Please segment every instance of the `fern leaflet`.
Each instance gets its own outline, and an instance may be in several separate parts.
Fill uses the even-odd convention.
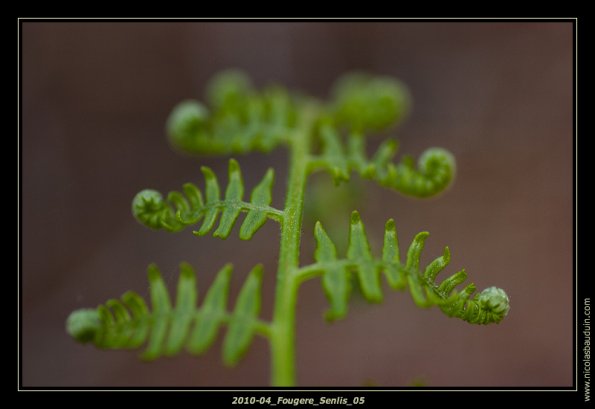
[[[141,357],[146,360],[153,360],[163,355],[170,356],[178,354],[184,347],[194,355],[203,354],[214,342],[219,328],[225,324],[229,326],[223,345],[223,360],[228,365],[235,365],[246,352],[255,334],[268,336],[270,332],[270,324],[259,320],[261,297],[262,266],[258,265],[251,271],[240,292],[233,312],[227,312],[227,304],[232,267],[228,264],[219,271],[200,308],[196,308],[197,297],[195,273],[189,264],[181,263],[175,307],[172,307],[169,295],[160,273],[155,265],[149,265],[148,274],[152,311],[149,310],[142,297],[131,291],[124,294],[120,300],[112,299],[95,309],[77,310],[70,315],[67,325],[69,333],[80,342],[90,342],[99,348],[110,349],[135,349],[148,344]]]
[[[211,82],[208,91],[208,97],[211,109],[197,101],[189,100],[181,102],[171,113],[167,126],[171,144],[188,153],[220,154],[243,153],[254,151],[268,152],[280,144],[286,142],[288,137],[296,128],[299,102],[281,87],[269,87],[260,92],[255,91],[246,75],[234,70],[219,73]]]
[[[153,229],[162,229],[172,232],[180,231],[189,225],[193,225],[203,220],[201,227],[193,233],[200,236],[208,234],[214,227],[220,213],[221,217],[218,226],[212,235],[224,239],[228,237],[242,210],[248,213],[240,229],[239,237],[244,240],[249,240],[265,223],[268,218],[278,221],[282,220],[283,212],[270,206],[272,199],[272,188],[274,180],[274,171],[269,169],[261,181],[252,191],[250,202],[243,202],[244,184],[239,164],[233,158],[229,162],[229,180],[223,200],[220,193],[220,186],[216,176],[210,168],[202,166],[201,170],[205,178],[205,201],[201,192],[193,183],[187,183],[183,187],[186,197],[178,192],[169,192],[166,202],[158,191],[148,189],[139,192],[134,199],[132,205],[133,214],[139,222]]]
[[[319,130],[319,135],[323,147],[320,155],[311,159],[311,170],[323,169],[329,172],[337,183],[349,180],[350,171],[358,172],[362,177],[376,181],[380,185],[410,196],[422,198],[433,196],[447,189],[453,181],[456,167],[454,158],[449,152],[441,148],[429,148],[420,157],[416,166],[413,159],[407,156],[399,163],[393,163],[392,160],[396,154],[398,145],[396,141],[389,139],[382,144],[370,160],[366,157],[364,136],[353,131],[347,138],[347,149],[344,149],[340,134],[334,127],[328,124],[322,124]]]
[[[317,243],[315,254],[316,263],[301,268],[297,273],[301,280],[316,275],[322,275],[322,286],[331,305],[325,316],[329,320],[336,320],[346,315],[350,289],[349,282],[349,274],[355,273],[363,294],[369,302],[382,302],[382,294],[379,275],[383,272],[390,286],[396,290],[402,290],[408,287],[414,302],[421,307],[438,306],[447,316],[456,317],[473,324],[483,324],[498,323],[507,315],[509,308],[509,299],[504,291],[495,287],[490,287],[471,298],[476,289],[474,284],[470,284],[458,293],[454,288],[466,280],[467,275],[464,269],[443,280],[440,284],[436,283],[436,276],[450,263],[450,251],[446,246],[443,255],[435,259],[423,269],[420,266],[420,256],[429,233],[423,232],[416,235],[408,250],[406,263],[401,263],[397,235],[394,220],[388,220],[385,227],[384,242],[381,259],[372,256],[364,225],[357,211],[353,211],[351,219],[348,250],[346,258],[337,259],[335,246],[319,222],[315,225],[315,235]]]

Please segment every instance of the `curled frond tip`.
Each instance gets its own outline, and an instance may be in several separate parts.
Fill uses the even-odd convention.
[[[438,306],[447,316],[456,317],[473,324],[484,324],[499,323],[507,314],[510,308],[508,295],[501,288],[489,287],[472,297],[476,285],[470,284],[459,292],[455,288],[467,279],[466,270],[460,270],[438,283],[436,279],[439,274],[450,262],[450,249],[445,247],[443,253],[424,268],[420,267],[420,257],[430,233],[421,232],[416,235],[406,252],[406,261],[401,260],[394,220],[389,219],[386,224],[382,257],[373,257],[364,225],[358,212],[354,211],[351,216],[348,250],[345,258],[337,257],[336,247],[324,230],[320,223],[316,223],[315,234],[317,244],[315,254],[316,264],[304,267],[303,271],[315,270],[322,272],[322,285],[331,305],[326,317],[330,320],[341,318],[346,314],[350,288],[348,277],[352,273],[357,277],[363,294],[368,301],[377,302],[382,300],[380,275],[383,271],[389,284],[393,289],[402,290],[408,287],[414,302],[421,307]]]

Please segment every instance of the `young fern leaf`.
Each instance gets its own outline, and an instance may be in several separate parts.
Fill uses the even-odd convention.
[[[394,220],[386,222],[382,254],[378,258],[371,250],[364,225],[357,211],[351,217],[348,248],[345,255],[338,257],[336,247],[319,222],[315,226],[316,247],[314,264],[300,267],[300,246],[305,189],[309,175],[316,170],[327,170],[337,183],[348,181],[352,172],[407,195],[421,198],[435,195],[448,188],[455,176],[455,160],[448,151],[437,148],[426,149],[415,164],[410,156],[394,163],[398,146],[395,140],[386,140],[370,158],[367,154],[365,136],[398,124],[409,112],[410,99],[407,88],[397,80],[358,73],[345,76],[335,83],[332,101],[326,103],[275,86],[256,91],[246,76],[238,71],[226,71],[215,77],[208,85],[208,107],[196,101],[184,101],[174,108],[167,123],[168,138],[173,146],[187,153],[225,155],[258,151],[267,152],[282,144],[288,148],[289,158],[286,201],[282,211],[271,206],[274,174],[271,168],[250,192],[249,202],[243,198],[246,192],[240,167],[234,159],[229,160],[228,185],[221,186],[215,173],[208,167],[201,167],[205,182],[203,191],[191,183],[184,184],[181,192],[171,191],[165,198],[156,190],[144,190],[137,194],[132,203],[132,212],[140,223],[154,230],[179,231],[190,225],[196,226],[195,235],[211,234],[222,239],[228,238],[242,212],[247,213],[239,229],[240,239],[249,240],[270,218],[280,223],[281,234],[273,314],[271,323],[260,320],[262,266],[254,267],[244,282],[233,311],[227,308],[232,268],[228,263],[220,270],[199,307],[195,274],[188,264],[182,263],[174,304],[156,265],[149,266],[151,309],[137,293],[127,292],[119,299],[112,299],[94,309],[84,309],[73,312],[67,320],[67,330],[76,340],[107,349],[136,349],[147,345],[141,356],[147,360],[176,355],[184,348],[194,356],[206,352],[214,342],[221,327],[227,325],[222,351],[224,363],[234,365],[243,356],[256,334],[267,337],[271,347],[271,379],[273,387],[296,385],[295,338],[298,287],[307,279],[319,276],[330,307],[326,313],[327,320],[341,319],[347,314],[351,285],[350,275],[354,274],[365,298],[372,303],[383,300],[382,275],[394,290],[408,289],[415,303],[421,307],[437,306],[447,315],[475,324],[499,323],[509,311],[509,298],[503,290],[492,286],[473,296],[476,287],[471,283],[458,292],[455,288],[467,279],[464,269],[437,283],[437,275],[451,262],[449,249],[426,266],[420,266],[420,258],[428,232],[417,233],[402,262]]]
[[[316,133],[322,145],[321,153],[311,158],[310,170],[324,169],[328,171],[337,183],[348,181],[351,172],[356,172],[365,178],[373,180],[383,186],[413,197],[423,198],[436,195],[449,187],[455,177],[455,162],[453,157],[448,151],[438,148],[430,148],[421,155],[416,166],[411,158],[406,157],[399,163],[392,162],[397,150],[397,142],[389,139],[383,143],[371,159],[367,158],[364,136],[366,132],[372,132],[384,130],[399,123],[409,113],[410,97],[407,88],[401,83],[391,78],[381,77],[374,77],[360,73],[351,73],[339,79],[334,88],[334,101],[326,115],[317,125]],[[348,132],[345,138],[341,134],[345,128]]]
[[[241,212],[248,213],[241,226],[239,235],[242,240],[249,240],[263,226],[268,218],[281,222],[283,212],[270,206],[272,199],[272,188],[274,180],[274,171],[270,168],[263,178],[253,190],[249,202],[243,201],[244,187],[240,165],[232,158],[229,162],[229,179],[224,198],[221,198],[219,183],[216,176],[210,168],[202,166],[201,170],[205,178],[205,201],[201,192],[194,184],[188,183],[183,186],[185,196],[178,192],[170,192],[165,201],[160,193],[154,190],[143,190],[136,195],[132,204],[132,210],[135,217],[140,223],[155,230],[160,229],[172,232],[180,231],[189,225],[194,225],[202,220],[202,226],[194,233],[200,236],[205,235],[212,231],[220,213],[221,217],[218,226],[212,235],[224,239],[228,237]]]
[[[250,272],[240,292],[233,312],[227,312],[227,304],[232,267],[228,264],[219,271],[200,308],[196,308],[197,298],[195,273],[189,264],[181,263],[175,306],[172,306],[168,292],[160,273],[155,265],[149,265],[148,272],[152,312],[137,293],[127,291],[120,300],[112,299],[95,309],[86,309],[74,311],[67,320],[67,328],[72,337],[83,343],[91,343],[101,349],[137,349],[146,343],[147,347],[140,357],[146,360],[153,360],[161,356],[175,356],[185,347],[191,354],[198,355],[203,353],[214,343],[219,328],[225,324],[228,328],[223,347],[223,360],[228,365],[235,365],[246,352],[255,334],[269,336],[270,324],[259,320],[261,297],[262,266],[258,265]]]
[[[323,147],[321,155],[311,160],[311,169],[326,169],[337,183],[349,180],[350,172],[356,172],[365,178],[373,180],[385,187],[392,189],[409,196],[423,198],[436,195],[448,188],[454,179],[456,167],[454,157],[447,150],[440,148],[431,148],[422,153],[416,166],[412,158],[406,157],[399,163],[392,163],[398,147],[397,142],[389,139],[383,142],[370,160],[366,157],[364,136],[354,131],[348,136],[347,149],[343,148],[344,144],[338,131],[330,123],[325,123],[320,126],[319,135]]]
[[[167,128],[171,143],[177,148],[192,154],[221,154],[244,153],[255,151],[268,152],[280,144],[287,141],[288,135],[292,134],[298,121],[298,101],[281,87],[270,87],[258,92],[253,89],[248,78],[241,72],[231,70],[220,73],[209,83],[208,94],[210,109],[197,101],[185,100],[174,108],[168,121]]]
[[[436,283],[436,276],[450,263],[450,252],[447,246],[442,256],[438,257],[424,268],[420,268],[420,256],[429,233],[423,232],[417,234],[408,249],[406,263],[401,262],[395,225],[392,219],[388,220],[385,227],[384,243],[381,258],[374,258],[371,253],[364,225],[358,213],[354,211],[351,217],[348,251],[345,259],[337,259],[334,245],[318,221],[315,227],[315,235],[317,243],[315,254],[316,263],[302,268],[296,273],[303,279],[321,273],[323,289],[331,305],[325,316],[329,320],[343,318],[346,314],[350,288],[348,276],[351,272],[356,274],[364,296],[370,302],[380,302],[382,298],[379,273],[383,272],[389,285],[396,290],[402,290],[408,287],[415,303],[421,307],[438,306],[448,317],[456,317],[473,324],[499,323],[509,312],[509,298],[502,289],[491,287],[472,297],[476,287],[470,283],[459,293],[454,288],[464,282],[467,277],[464,269],[443,280],[440,284]]]
[[[409,92],[405,85],[393,78],[378,76],[371,76],[363,73],[355,72],[344,75],[338,79],[333,88],[334,102],[333,100],[332,114],[339,125],[359,132],[372,131],[381,131],[403,120],[410,111],[410,97]]]

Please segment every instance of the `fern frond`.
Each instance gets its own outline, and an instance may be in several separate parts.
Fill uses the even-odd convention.
[[[420,256],[429,233],[423,232],[416,235],[408,250],[406,262],[401,261],[395,224],[392,219],[388,220],[385,227],[384,243],[381,258],[372,256],[364,225],[357,211],[353,211],[351,219],[348,250],[345,258],[337,258],[335,246],[318,221],[315,227],[315,235],[317,243],[315,254],[316,263],[302,268],[296,273],[301,279],[316,275],[322,275],[322,285],[331,305],[326,314],[328,320],[340,319],[346,315],[350,289],[349,284],[349,274],[356,274],[363,294],[368,301],[375,302],[382,301],[380,277],[382,271],[392,289],[402,290],[408,287],[414,301],[418,306],[426,308],[436,304],[447,316],[456,317],[473,324],[499,323],[509,312],[509,298],[503,290],[495,287],[488,288],[472,297],[475,290],[474,284],[470,284],[458,293],[454,288],[466,280],[467,274],[463,269],[437,284],[436,277],[450,263],[450,251],[446,246],[443,255],[434,260],[424,268],[420,268]]]
[[[349,180],[351,171],[356,172],[366,179],[374,180],[382,186],[395,190],[403,194],[415,197],[422,198],[433,196],[447,189],[454,180],[456,167],[454,158],[450,152],[441,148],[431,148],[422,153],[416,166],[413,159],[407,156],[399,163],[392,162],[398,148],[397,142],[390,139],[381,144],[372,158],[368,159],[366,153],[364,137],[360,133],[352,132],[347,139],[347,150],[343,146],[345,145],[338,131],[329,123],[325,123],[320,126],[319,136],[322,142],[322,151],[320,155],[311,159],[311,170],[322,169],[327,170],[337,184]]]
[[[141,224],[153,229],[161,229],[173,232],[179,231],[190,225],[194,225],[203,220],[200,228],[193,233],[203,236],[213,230],[220,213],[221,215],[218,226],[212,235],[224,239],[228,237],[241,212],[248,212],[241,226],[239,235],[242,240],[249,240],[263,226],[268,218],[281,222],[283,212],[270,206],[272,199],[272,188],[274,180],[274,171],[270,168],[256,187],[252,190],[250,202],[243,201],[244,184],[239,164],[233,158],[229,162],[229,181],[223,199],[220,193],[220,186],[216,176],[210,168],[206,167],[200,168],[205,178],[205,201],[201,192],[194,184],[188,183],[183,186],[185,196],[178,192],[170,192],[165,201],[160,193],[154,190],[144,190],[138,193],[132,202],[132,210],[135,217]]]
[[[215,341],[219,328],[226,324],[228,328],[223,345],[223,361],[229,365],[235,365],[246,352],[255,334],[268,336],[270,332],[270,324],[259,320],[261,297],[262,266],[258,265],[250,272],[239,294],[233,312],[227,311],[227,304],[232,267],[228,264],[220,270],[206,295],[201,307],[197,308],[196,276],[190,265],[181,263],[175,306],[172,306],[169,295],[158,268],[154,265],[149,265],[148,274],[152,312],[141,297],[135,292],[126,292],[120,300],[112,299],[95,309],[86,309],[74,311],[67,320],[67,330],[78,342],[91,343],[101,349],[136,349],[146,344],[146,348],[141,357],[146,360],[153,360],[161,356],[174,356],[185,347],[191,354],[198,355],[204,353]]]
[[[334,103],[333,108],[333,115],[336,119],[338,124],[356,131],[377,131],[385,129],[403,120],[410,110],[410,95],[405,85],[393,78],[378,76],[372,76],[362,73],[356,72],[347,74],[337,80],[333,88]]]
[[[197,101],[185,101],[176,106],[170,115],[167,126],[171,143],[176,147],[188,153],[197,154],[226,154],[259,151],[267,152],[286,141],[296,127],[299,102],[284,89],[279,87],[269,87],[259,92],[255,91],[246,76],[239,71],[231,70],[219,74],[211,80],[208,86],[208,97],[210,104],[210,109]]]

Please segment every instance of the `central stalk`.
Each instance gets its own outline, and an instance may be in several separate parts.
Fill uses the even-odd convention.
[[[274,314],[272,323],[271,348],[272,386],[292,386],[296,384],[295,353],[295,319],[297,294],[299,283],[294,273],[299,266],[300,245],[304,200],[304,194],[308,172],[308,161],[310,145],[312,116],[305,114],[304,123],[299,132],[291,139],[289,168],[288,187],[281,233],[281,239],[277,277]]]

